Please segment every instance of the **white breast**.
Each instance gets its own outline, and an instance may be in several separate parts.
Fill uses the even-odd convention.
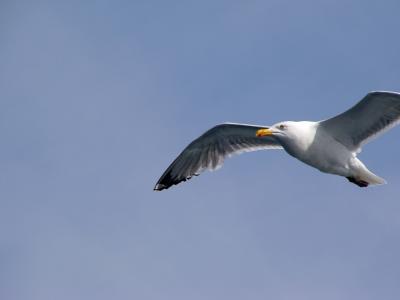
[[[299,126],[296,127],[296,131],[289,142],[284,147],[287,152],[301,161],[318,169],[323,172],[341,175],[346,175],[348,172],[350,162],[355,155],[343,145],[337,141],[330,135],[326,133],[323,129],[319,127],[317,122],[299,122]]]

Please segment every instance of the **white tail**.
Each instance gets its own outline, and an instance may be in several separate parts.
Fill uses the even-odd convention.
[[[367,182],[371,185],[375,185],[386,184],[386,180],[376,175],[369,170],[368,169],[360,160],[358,160],[360,164],[358,165],[357,176],[356,174],[357,179],[362,180]]]

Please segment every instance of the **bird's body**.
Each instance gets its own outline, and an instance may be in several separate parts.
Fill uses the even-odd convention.
[[[292,135],[290,139],[280,139],[280,143],[287,153],[305,163],[323,172],[336,174],[344,176],[348,168],[349,163],[353,156],[345,147],[330,136],[326,134],[322,134],[318,132],[319,122],[291,122],[290,126],[296,128],[296,135]]]
[[[267,149],[284,149],[287,153],[301,161],[323,172],[345,177],[351,182],[361,187],[385,183],[385,180],[372,173],[357,157],[362,145],[375,136],[396,125],[400,120],[400,94],[392,92],[372,92],[351,109],[330,119],[318,122],[304,121],[299,122],[289,121],[277,123],[271,127],[228,123],[215,126],[190,144],[177,158],[164,173],[156,185],[154,190],[161,190],[188,179],[206,169],[214,169],[221,165],[225,157],[237,153]]]
[[[319,122],[301,121],[303,122],[284,122],[294,129],[295,134],[289,139],[280,139],[280,143],[287,153],[306,164],[318,169],[322,172],[341,176],[354,179],[356,181],[363,181],[377,184],[385,182],[377,177],[375,181],[371,180],[375,175],[368,170],[365,166],[356,156],[357,153],[349,150],[341,143],[336,140],[329,134],[325,131]]]

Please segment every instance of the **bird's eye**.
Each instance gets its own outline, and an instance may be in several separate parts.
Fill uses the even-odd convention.
[[[281,124],[280,126],[279,124],[279,129],[283,130],[287,127],[285,125]]]

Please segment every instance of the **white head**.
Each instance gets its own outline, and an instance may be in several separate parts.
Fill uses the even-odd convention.
[[[281,145],[285,148],[306,148],[310,146],[314,139],[317,127],[317,122],[301,121],[300,122],[290,121],[278,122],[280,123],[275,124],[267,129],[261,129],[256,132],[256,137],[272,136],[279,141]]]

